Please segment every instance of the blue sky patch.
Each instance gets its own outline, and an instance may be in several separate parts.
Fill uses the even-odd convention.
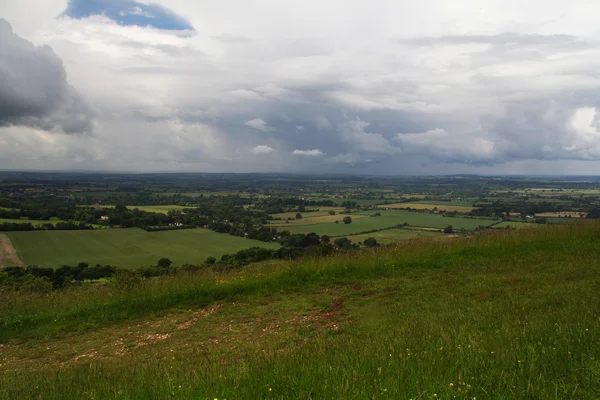
[[[133,0],[70,0],[68,6],[63,15],[73,18],[80,19],[95,15],[103,15],[113,20],[120,25],[127,26],[148,26],[165,30],[194,30],[188,21],[169,10],[161,6],[153,4],[145,4],[139,3]]]

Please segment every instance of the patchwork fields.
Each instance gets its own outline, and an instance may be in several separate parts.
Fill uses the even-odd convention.
[[[334,222],[305,225],[289,225],[284,228],[293,233],[307,233],[314,232],[320,235],[339,236],[345,236],[375,230],[380,230],[407,223],[411,226],[433,228],[437,228],[441,229],[451,224],[454,229],[463,229],[471,230],[481,226],[490,226],[498,222],[498,220],[477,218],[459,218],[445,217],[439,214],[435,214],[405,211],[406,210],[384,210],[374,211],[373,210],[349,214],[353,219],[351,224],[345,224],[341,221],[344,216],[340,216],[338,225]],[[381,215],[377,217],[372,216],[378,211]]]

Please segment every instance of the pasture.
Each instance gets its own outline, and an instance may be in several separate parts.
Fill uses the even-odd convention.
[[[489,226],[499,221],[498,220],[475,218],[460,218],[444,217],[443,215],[420,212],[413,212],[402,210],[373,210],[349,214],[353,220],[351,224],[344,224],[341,220],[344,218],[339,218],[340,222],[337,225],[335,222],[306,225],[288,225],[284,228],[293,233],[307,233],[314,232],[320,235],[341,236],[346,236],[376,230],[384,229],[407,223],[411,226],[433,228],[437,228],[441,229],[451,224],[455,230],[463,228],[468,230],[472,230],[480,226]],[[381,215],[377,217],[372,216],[378,211]]]
[[[511,221],[504,221],[492,226],[492,228],[506,228],[508,227],[516,229],[529,228],[534,228],[543,226],[543,224],[538,224],[525,222]]]
[[[55,224],[60,222],[64,222],[64,221],[56,219],[44,220],[40,220],[18,219],[6,219],[0,218],[0,223],[17,223],[21,224],[26,223],[30,223],[34,226],[39,226],[41,225],[50,223],[51,224]]]
[[[118,266],[124,268],[136,268],[147,265],[155,265],[159,259],[165,257],[171,259],[175,265],[190,264],[200,264],[209,256],[219,257],[225,254],[256,246],[268,248],[279,248],[278,244],[256,241],[203,229],[199,229],[150,232],[135,228],[129,229],[112,229],[89,231],[56,231],[12,232],[8,234],[21,259],[28,265],[35,265],[55,268],[64,265],[75,265],[80,262],[87,262],[91,265],[97,264]]]
[[[392,204],[380,205],[379,208],[400,209],[405,209],[409,208],[419,210],[432,210],[435,208],[439,211],[455,212],[464,213],[468,213],[472,211],[473,207],[469,206],[457,205],[450,203],[445,203],[439,202],[437,203],[398,203]]]
[[[192,208],[188,207],[176,205],[143,205],[139,206],[135,205],[136,206],[127,206],[127,208],[132,210],[137,208],[138,210],[148,212],[167,214],[168,212],[172,210],[176,211],[180,211],[187,208]]]
[[[379,244],[387,244],[396,243],[400,241],[405,240],[421,238],[442,237],[445,235],[441,232],[429,231],[423,231],[403,229],[387,229],[384,230],[367,234],[346,236],[354,243],[358,243],[362,244],[367,238],[375,238]]]

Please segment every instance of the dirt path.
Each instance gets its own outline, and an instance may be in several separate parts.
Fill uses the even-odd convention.
[[[25,264],[20,260],[16,251],[9,238],[6,234],[0,234],[0,267],[13,266],[25,266]]]

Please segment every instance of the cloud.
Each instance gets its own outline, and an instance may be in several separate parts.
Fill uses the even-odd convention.
[[[600,12],[600,3],[584,2],[574,7],[567,0],[518,2],[484,0],[475,7],[459,7],[444,0],[426,0],[418,9],[405,2],[386,2],[372,8],[361,0],[295,3],[263,0],[260,11],[253,2],[172,0],[81,0],[69,2],[69,12],[62,14],[66,0],[8,0],[0,3],[0,15],[9,20],[20,37],[37,45],[50,45],[68,77],[69,89],[49,91],[50,82],[64,82],[60,74],[37,91],[20,84],[35,100],[57,91],[70,99],[86,99],[93,107],[93,124],[88,110],[84,114],[95,135],[52,135],[47,132],[68,130],[66,106],[40,107],[45,101],[32,101],[33,117],[11,117],[11,126],[0,127],[0,168],[71,168],[70,157],[82,157],[79,166],[99,169],[193,171],[251,171],[340,172],[387,173],[522,173],[543,171],[547,173],[587,173],[600,169],[597,132],[600,91],[600,42],[595,16]],[[166,14],[185,17],[184,25],[165,25]],[[275,149],[265,158],[252,153],[257,144]],[[45,147],[38,155],[24,150],[38,139]],[[302,152],[319,149],[323,156],[292,156],[294,148]],[[44,67],[38,75],[45,76],[53,69]]]
[[[49,46],[38,47],[14,34],[10,24],[4,20],[0,19],[0,84],[0,126],[20,125],[37,128],[42,130],[69,133],[91,133],[93,128],[92,113],[87,104],[75,89],[68,84],[66,71],[61,60]]]
[[[275,150],[269,146],[265,145],[257,145],[250,150],[251,153],[259,155],[264,154],[268,154],[273,152]]]
[[[269,132],[274,130],[274,128],[267,126],[266,122],[263,120],[259,118],[255,118],[246,122],[245,125],[253,128],[263,132]]]
[[[399,134],[391,140],[399,145],[402,152],[405,153],[423,155],[435,160],[439,160],[451,162],[474,163],[483,163],[488,162],[494,159],[495,145],[492,141],[486,139],[475,135],[466,137],[451,134],[442,129],[437,128],[423,133],[415,133]]]
[[[295,155],[304,156],[315,157],[322,156],[325,154],[324,153],[317,149],[309,150],[300,150],[296,149],[290,154]]]

